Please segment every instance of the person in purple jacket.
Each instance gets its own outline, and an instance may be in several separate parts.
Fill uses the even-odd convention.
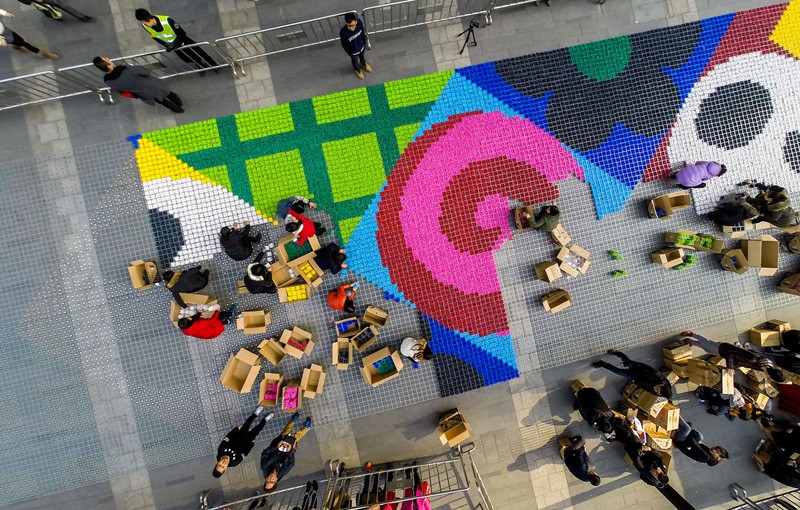
[[[704,188],[706,185],[705,181],[723,175],[727,170],[725,166],[715,162],[699,161],[692,165],[686,165],[670,176],[678,181],[680,187],[684,189],[697,188]]]

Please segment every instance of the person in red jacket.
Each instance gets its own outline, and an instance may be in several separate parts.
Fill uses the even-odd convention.
[[[183,317],[179,318],[178,326],[184,335],[202,339],[212,339],[217,337],[223,333],[225,325],[230,324],[231,320],[237,313],[238,308],[235,304],[228,310],[220,312],[218,304],[211,307],[202,307],[206,310],[199,309],[201,305],[193,305],[180,311]],[[202,312],[213,310],[215,306],[216,308],[212,317],[208,318],[203,317]]]
[[[293,234],[297,237],[295,241],[298,246],[302,246],[308,238],[318,235],[322,235],[326,232],[326,228],[322,225],[307,218],[292,209],[286,219],[293,219],[298,221],[287,221],[285,228],[288,232]]]
[[[359,285],[358,282],[351,284],[345,284],[336,289],[329,291],[327,298],[327,303],[332,309],[351,313],[355,313],[355,306],[353,300],[355,292]]]

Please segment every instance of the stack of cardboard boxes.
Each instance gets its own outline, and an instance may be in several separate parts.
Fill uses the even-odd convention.
[[[654,426],[659,427],[668,432],[677,430],[679,419],[679,409],[670,403],[666,398],[652,394],[630,382],[623,390],[622,399],[623,403],[629,407],[638,409],[645,415],[643,420],[651,422]]]

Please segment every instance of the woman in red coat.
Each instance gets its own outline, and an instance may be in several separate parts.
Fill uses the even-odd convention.
[[[230,324],[232,317],[238,312],[238,307],[234,304],[228,311],[220,311],[218,304],[211,307],[202,307],[207,310],[200,310],[198,307],[203,305],[194,305],[180,311],[182,316],[178,321],[178,325],[182,333],[187,336],[203,339],[212,339],[217,337],[223,333],[225,325]],[[210,311],[216,307],[212,317],[208,318],[202,316],[202,311]]]
[[[351,284],[345,284],[336,289],[330,291],[327,297],[327,303],[332,309],[351,313],[355,313],[355,306],[353,300],[355,292],[359,285],[358,282]]]

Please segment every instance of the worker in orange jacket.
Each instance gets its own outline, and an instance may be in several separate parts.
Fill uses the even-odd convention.
[[[356,290],[359,286],[358,281],[354,283],[341,285],[338,289],[332,290],[328,293],[327,302],[332,309],[351,313],[355,313],[355,306],[353,300]]]

